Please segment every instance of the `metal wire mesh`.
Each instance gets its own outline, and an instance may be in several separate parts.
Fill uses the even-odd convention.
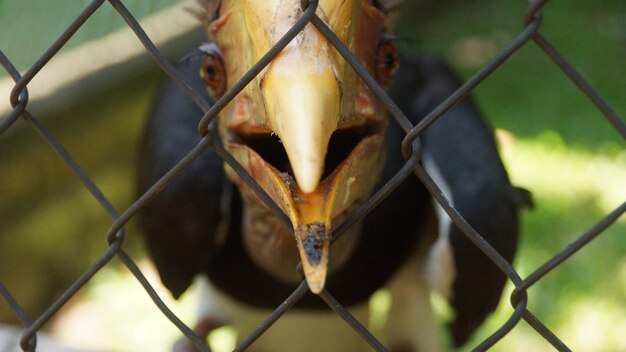
[[[215,116],[310,22],[322,33],[384,103],[395,120],[406,132],[402,147],[406,161],[403,168],[340,226],[333,231],[333,238],[337,238],[391,193],[405,178],[416,175],[464,234],[503,271],[515,286],[510,298],[513,309],[511,317],[479,345],[474,350],[487,350],[508,333],[523,319],[558,350],[569,351],[568,347],[527,309],[528,290],[552,270],[596,238],[626,211],[626,201],[617,207],[570,245],[564,248],[524,279],[483,237],[470,226],[419,164],[420,154],[419,137],[434,122],[457,104],[519,50],[530,42],[534,42],[571,80],[589,99],[622,136],[626,139],[626,124],[541,33],[542,9],[547,1],[531,1],[523,18],[524,27],[520,34],[503,50],[416,125],[412,125],[392,100],[361,65],[348,49],[315,13],[318,5],[318,0],[302,1],[303,15],[283,38],[212,106],[200,94],[187,86],[176,70],[158,50],[133,16],[120,0],[108,1],[125,21],[161,69],[205,112],[198,129],[202,139],[184,158],[121,214],[116,211],[105,195],[49,130],[28,109],[28,85],[48,62],[52,59],[89,17],[96,13],[105,0],[93,0],[57,40],[23,75],[19,74],[7,56],[0,50],[0,63],[16,83],[9,98],[13,110],[0,121],[0,136],[12,127],[18,119],[22,119],[36,132],[63,161],[111,218],[111,224],[106,235],[109,246],[103,254],[46,310],[33,320],[26,315],[18,302],[0,282],[0,294],[25,327],[19,344],[24,351],[35,351],[37,344],[37,334],[42,328],[96,273],[117,256],[136,278],[163,314],[200,350],[208,351],[206,343],[178,318],[161,299],[124,248],[125,234],[124,227],[138,212],[175,179],[197,158],[210,147],[229,164],[277,216],[289,225],[288,218],[246,171],[216,140]],[[251,333],[242,339],[235,350],[243,351],[266,331],[308,291],[305,281]],[[319,296],[378,352],[386,348],[334,298],[331,292],[325,291]]]

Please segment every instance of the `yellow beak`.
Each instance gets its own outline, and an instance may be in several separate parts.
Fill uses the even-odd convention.
[[[307,282],[312,292],[319,293],[323,290],[328,270],[330,235],[334,222],[366,198],[376,183],[382,161],[385,120],[379,106],[371,102],[360,82],[327,40],[312,24],[308,24],[297,36],[271,63],[219,116],[220,133],[226,147],[289,217],[293,227],[289,240],[295,239]],[[223,51],[229,87],[292,26],[302,13],[299,0],[232,0],[221,2],[218,18],[209,25],[209,32]],[[379,15],[368,1],[352,0],[339,1],[321,0],[317,13],[348,46],[361,16]],[[227,169],[230,178],[240,186],[245,201],[249,204],[259,201],[232,170]],[[253,260],[270,272],[275,272],[273,258],[252,253]],[[264,235],[263,241],[255,241],[268,246],[285,242],[279,231]],[[351,245],[338,252],[331,258],[338,264],[348,256]],[[366,32],[376,36],[380,29],[370,23]],[[281,160],[280,153],[286,154],[286,160]],[[368,41],[375,45],[375,37]]]
[[[296,240],[306,279],[312,292],[319,293],[323,289],[328,267],[330,238],[329,233],[332,225],[333,201],[337,191],[332,181],[319,185],[324,172],[327,149],[331,136],[336,129],[339,121],[341,100],[339,82],[334,72],[328,46],[320,34],[310,28],[303,37],[304,45],[290,45],[274,60],[262,78],[261,89],[270,129],[278,136],[288,157],[290,168],[286,174],[273,172],[275,184],[282,192],[290,196],[283,198],[283,205],[292,222]],[[283,190],[280,183],[286,186]]]
[[[273,63],[263,79],[262,89],[271,129],[276,133],[281,140],[287,153],[298,187],[305,193],[311,193],[317,188],[324,169],[324,162],[329,140],[338,124],[340,100],[339,83],[333,72],[327,55],[318,55],[314,52],[304,54],[288,47]]]

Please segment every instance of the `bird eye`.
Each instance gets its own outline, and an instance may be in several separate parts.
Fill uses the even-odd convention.
[[[200,74],[207,87],[212,98],[217,99],[221,97],[225,93],[226,87],[226,74],[223,60],[219,51],[216,47],[209,50],[202,50],[204,54],[204,57],[202,61]]]
[[[394,45],[391,38],[386,36],[382,36],[378,43],[376,56],[375,69],[376,77],[379,83],[384,86],[388,86],[391,82],[393,77],[399,66],[397,50]]]

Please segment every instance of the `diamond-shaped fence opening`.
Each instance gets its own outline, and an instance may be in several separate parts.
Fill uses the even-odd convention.
[[[336,238],[373,208],[407,177],[418,177],[463,233],[507,275],[514,287],[509,298],[512,306],[492,330],[473,346],[477,351],[489,349],[524,321],[540,336],[559,350],[568,350],[567,341],[553,333],[545,322],[546,317],[533,315],[534,287],[550,277],[551,272],[563,265],[573,255],[586,249],[590,243],[614,224],[626,210],[624,199],[619,199],[583,232],[569,237],[570,241],[554,252],[547,253],[536,266],[525,269],[523,274],[509,263],[467,223],[421,166],[419,137],[438,119],[500,70],[525,47],[534,46],[553,63],[553,69],[562,71],[576,88],[582,92],[619,135],[617,145],[622,146],[626,133],[626,125],[617,114],[541,32],[542,23],[552,19],[542,16],[547,1],[531,2],[520,20],[523,24],[519,33],[507,40],[497,52],[454,92],[414,126],[358,61],[316,14],[318,1],[302,1],[303,15],[276,45],[212,106],[200,94],[189,87],[181,76],[156,46],[122,1],[115,0],[90,2],[41,57],[20,75],[11,62],[12,53],[0,50],[0,62],[8,75],[15,83],[8,95],[3,97],[12,106],[0,122],[0,144],[9,142],[17,157],[8,160],[20,160],[23,169],[33,168],[32,178],[47,178],[44,167],[38,175],[38,160],[14,137],[26,129],[36,133],[50,151],[54,152],[72,175],[72,183],[80,185],[80,193],[89,194],[90,201],[98,204],[102,216],[107,215],[106,230],[102,230],[102,248],[63,288],[50,305],[33,313],[23,306],[23,290],[12,290],[8,277],[0,277],[0,307],[7,308],[22,325],[20,348],[26,351],[36,350],[38,335],[85,286],[117,257],[147,293],[145,300],[151,299],[162,314],[201,350],[207,350],[207,346],[165,303],[128,252],[133,242],[125,228],[138,212],[175,179],[197,158],[211,148],[240,175],[278,217],[286,220],[285,216],[262,189],[217,141],[214,119],[224,106],[256,76],[305,25],[311,23],[321,32],[384,103],[393,118],[406,132],[402,147],[406,162],[403,168],[340,226],[333,231]],[[85,128],[83,141],[63,138],[59,129],[48,127],[55,122],[44,120],[45,109],[30,110],[28,87],[74,35],[102,6],[112,6],[136,37],[135,44],[140,43],[162,71],[179,85],[205,114],[198,126],[202,139],[183,159],[148,190],[126,207],[110,202],[111,197],[130,199],[132,191],[128,188],[128,196],[119,196],[125,190],[110,186],[107,178],[93,178],[87,170],[97,170],[97,166],[90,162],[89,153],[82,155],[82,149],[93,148],[93,155],[101,151],[102,145],[95,136],[93,145],[83,142],[98,134],[98,128]],[[242,338],[235,350],[245,350],[304,295],[308,289],[304,282],[251,333]],[[338,301],[326,290],[319,296],[375,350],[386,350],[385,346]],[[29,266],[20,264],[38,260],[33,257],[43,249],[39,247],[25,253],[11,265],[17,268]],[[41,242],[42,247],[63,256],[81,256],[85,253],[73,253],[61,245],[53,246]],[[1,228],[2,243],[11,250],[12,227]],[[22,207],[27,212],[37,207],[14,203],[1,207],[5,213],[11,211],[12,205]],[[120,138],[118,143],[112,143],[107,147],[133,147],[125,138]],[[118,157],[131,163],[133,159],[126,154]],[[65,217],[66,221],[77,221],[77,215]],[[59,189],[70,189],[64,179]],[[9,163],[1,167],[9,172],[13,164]],[[96,126],[103,127],[107,121],[103,118]],[[72,214],[80,213],[83,209],[71,209]],[[79,128],[80,124],[69,122],[69,126]],[[60,182],[63,177],[54,177],[52,182]],[[133,117],[141,111],[128,111]],[[81,151],[80,159],[72,156]],[[147,102],[149,97],[140,97]]]

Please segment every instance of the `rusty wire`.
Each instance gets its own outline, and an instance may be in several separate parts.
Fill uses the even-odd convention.
[[[80,14],[65,31],[23,75],[16,70],[7,56],[0,50],[0,64],[16,83],[9,98],[13,110],[0,121],[0,137],[20,118],[26,121],[58,155],[111,218],[112,222],[105,237],[110,246],[52,305],[32,322],[6,287],[0,283],[0,294],[25,327],[19,344],[24,351],[36,351],[37,332],[104,266],[116,255],[135,277],[164,315],[202,351],[209,351],[206,343],[172,312],[153,289],[133,260],[123,249],[125,236],[124,225],[185,170],[193,161],[210,148],[227,162],[282,221],[290,225],[288,218],[246,171],[221,145],[216,137],[215,117],[308,23],[312,23],[329,41],[384,103],[395,121],[407,133],[401,147],[406,160],[402,168],[366,202],[333,231],[333,241],[375,207],[412,173],[417,176],[465,235],[505,273],[515,286],[510,298],[514,310],[508,320],[474,349],[480,351],[487,350],[508,333],[523,319],[559,351],[569,351],[568,347],[527,309],[527,290],[551,271],[594,239],[626,212],[626,202],[620,205],[571,244],[556,254],[523,280],[517,272],[483,237],[470,226],[419,164],[421,150],[418,138],[428,127],[463,99],[521,48],[533,41],[571,80],[589,99],[622,136],[626,139],[626,125],[617,114],[551,44],[539,31],[542,20],[541,10],[547,1],[531,1],[523,19],[524,29],[510,44],[445,100],[414,126],[375,80],[316,14],[318,0],[302,1],[303,15],[282,39],[216,102],[212,106],[197,92],[187,85],[173,66],[165,59],[121,0],[108,0],[132,30],[150,55],[165,73],[176,82],[205,114],[197,127],[202,139],[186,156],[120,215],[98,187],[48,129],[28,111],[28,84],[85,22],[106,0],[93,0]],[[235,350],[242,351],[246,349],[286,312],[298,302],[309,289],[303,280],[298,288],[252,332],[241,340]],[[377,351],[386,351],[385,347],[338,302],[327,290],[320,297]]]

